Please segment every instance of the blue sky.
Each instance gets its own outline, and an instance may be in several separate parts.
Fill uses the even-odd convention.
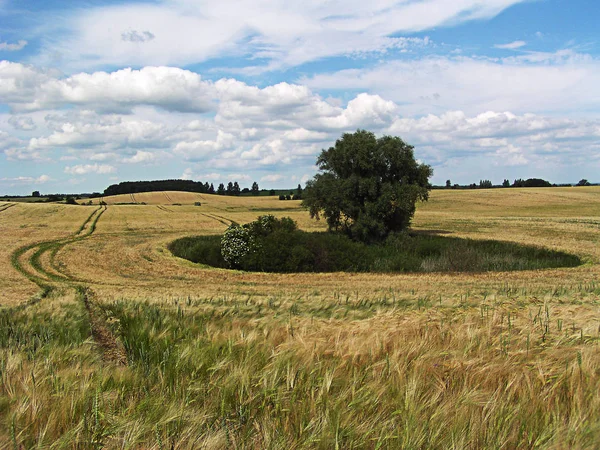
[[[197,0],[79,1],[0,0],[0,193],[23,194],[36,190],[44,192],[92,192],[123,180],[186,178],[216,183],[238,180],[243,187],[257,181],[261,187],[289,187],[305,181],[315,174],[314,160],[322,148],[330,147],[341,134],[363,128],[382,134],[398,135],[414,146],[417,157],[435,168],[433,182],[473,183],[485,178],[499,184],[504,179],[542,177],[556,183],[576,182],[582,178],[600,183],[600,61],[597,25],[600,21],[600,8],[590,0],[374,0],[370,2],[347,0],[288,2],[280,0],[201,1]]]

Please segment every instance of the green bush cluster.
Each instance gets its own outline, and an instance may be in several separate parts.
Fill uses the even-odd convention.
[[[175,255],[194,262],[222,268],[233,268],[249,271],[278,272],[282,273],[297,272],[472,272],[526,270],[560,267],[570,267],[582,264],[578,257],[560,252],[507,242],[470,240],[426,234],[392,233],[382,244],[372,245],[354,241],[340,233],[309,233],[298,230],[295,222],[289,218],[278,219],[270,215],[260,217],[255,221],[244,225],[232,224],[223,236],[204,236],[179,239],[168,246]]]

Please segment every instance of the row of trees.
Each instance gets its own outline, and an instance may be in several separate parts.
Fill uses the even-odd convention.
[[[105,189],[103,195],[108,196],[124,194],[133,194],[145,192],[166,191],[176,191],[193,192],[211,194],[236,196],[243,195],[260,195],[261,191],[257,182],[253,182],[250,188],[241,188],[237,181],[227,183],[227,185],[221,183],[215,188],[213,183],[197,181],[176,179],[178,180],[134,181],[136,182],[123,182],[112,185]],[[275,195],[275,190],[270,190],[269,195]]]
[[[479,183],[472,183],[468,185],[464,185],[452,184],[451,180],[447,180],[445,186],[446,189],[482,189],[497,188],[504,187],[502,188],[517,187],[548,187],[559,186],[543,179],[537,178],[530,178],[525,180],[521,179],[515,179],[512,184],[508,179],[504,179],[502,185],[495,185],[489,180],[480,180]],[[581,179],[575,186],[588,186],[592,185],[585,179]],[[439,189],[442,187],[434,186],[433,189]],[[569,184],[565,185],[559,185],[562,186],[572,186]]]

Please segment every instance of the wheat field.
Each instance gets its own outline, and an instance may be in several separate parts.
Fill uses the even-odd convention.
[[[575,268],[499,273],[451,274],[268,274],[212,269],[173,257],[165,246],[176,237],[222,233],[232,221],[245,224],[262,214],[293,217],[304,231],[325,230],[324,222],[313,221],[297,201],[281,201],[273,197],[233,197],[175,192],[157,192],[95,199],[92,206],[0,203],[0,448],[457,448],[599,448],[600,442],[600,401],[596,391],[600,378],[600,191],[599,187],[432,191],[430,201],[419,206],[412,227],[452,236],[510,241],[565,251],[580,256],[584,264]]]

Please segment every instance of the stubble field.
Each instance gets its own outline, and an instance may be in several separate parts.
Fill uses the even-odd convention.
[[[166,244],[181,236],[222,233],[231,222],[247,223],[262,214],[293,217],[304,230],[324,230],[324,223],[311,220],[298,203],[269,197],[236,198],[186,193],[160,192],[99,199],[91,206],[0,203],[0,448],[15,448],[509,448],[592,448],[600,446],[600,400],[596,393],[600,377],[600,187],[581,188],[515,189],[464,191],[433,191],[429,202],[419,206],[412,228],[452,236],[520,242],[580,255],[585,264],[575,268],[503,273],[457,274],[275,274],[245,273],[198,266],[170,255]]]

